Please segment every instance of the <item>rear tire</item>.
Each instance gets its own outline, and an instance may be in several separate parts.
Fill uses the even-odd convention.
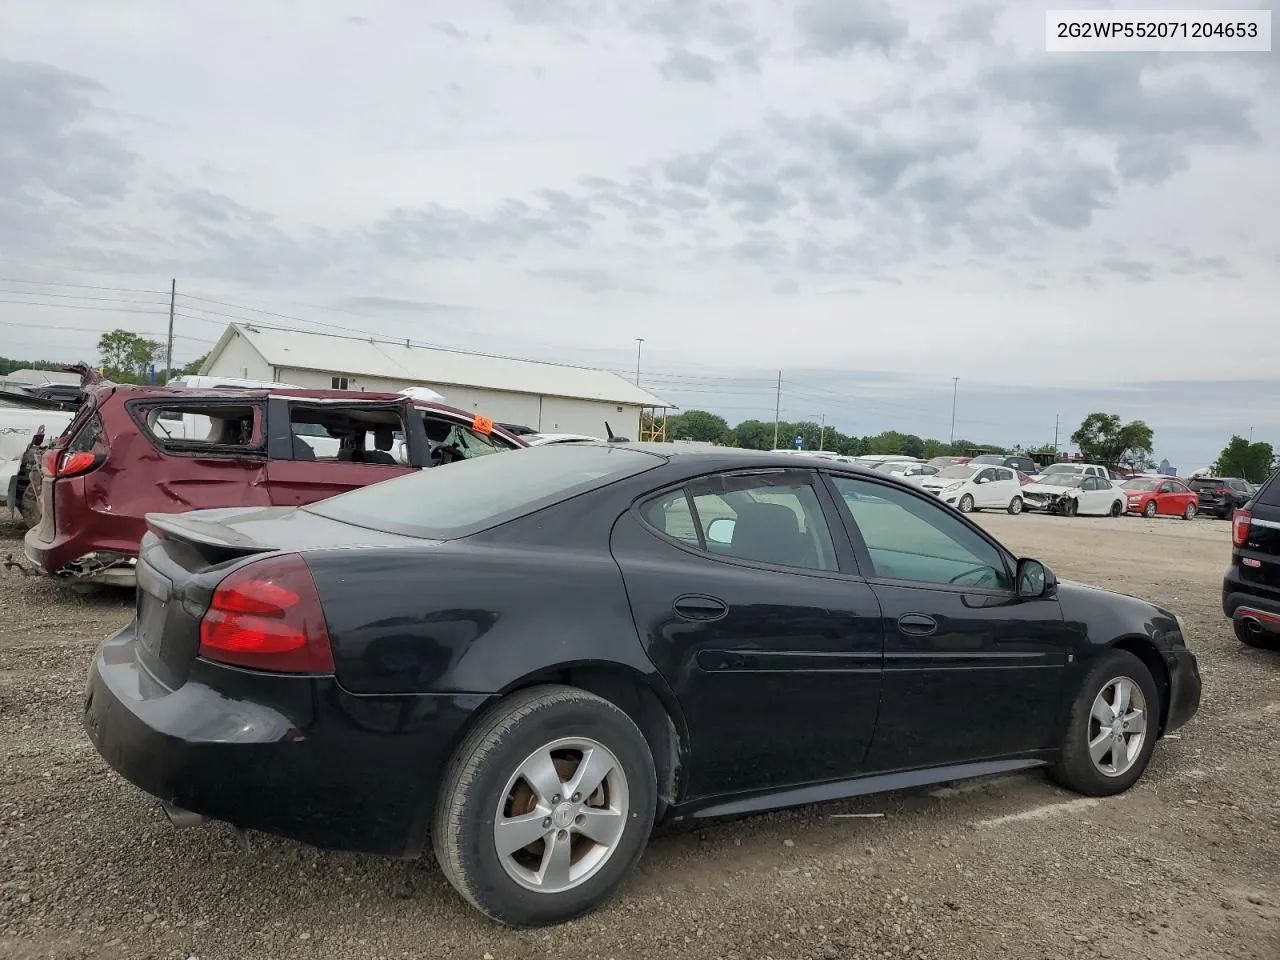
[[[1013,515],[1017,515],[1021,513],[1023,509],[1023,502],[1021,496],[1014,496],[1008,507],[1008,512]]]
[[[41,514],[41,509],[39,500],[32,485],[28,482],[20,500],[19,509],[22,520],[28,529],[32,529],[39,525]]]
[[[1185,509],[1183,515],[1183,519],[1189,521],[1194,520],[1197,512],[1196,504],[1189,503]]]
[[[1119,517],[1124,513],[1125,509],[1124,505],[1122,501],[1114,501],[1109,515],[1114,518]]]
[[[608,899],[641,859],[654,820],[657,792],[654,762],[644,736],[629,717],[612,703],[573,686],[545,685],[518,692],[490,708],[455,752],[443,779],[434,818],[433,848],[446,878],[465,899],[490,918],[513,927],[534,927],[562,922],[587,913]],[[585,764],[603,778],[584,787],[585,796],[568,793]],[[530,842],[507,851],[498,846],[503,833]]]
[[[1128,790],[1145,771],[1155,746],[1161,712],[1159,693],[1150,671],[1138,657],[1124,650],[1110,649],[1100,653],[1085,677],[1070,710],[1059,759],[1049,771],[1052,778],[1064,787],[1087,796],[1111,796]],[[1117,683],[1129,690],[1127,709],[1117,717],[1107,694],[1115,691]],[[1119,738],[1106,732],[1115,723]],[[1142,739],[1135,743],[1139,732]]]

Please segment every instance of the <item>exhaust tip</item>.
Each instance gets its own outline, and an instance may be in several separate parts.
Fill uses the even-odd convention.
[[[175,829],[184,829],[198,826],[208,823],[211,818],[176,806],[170,803],[162,801],[161,807]]]

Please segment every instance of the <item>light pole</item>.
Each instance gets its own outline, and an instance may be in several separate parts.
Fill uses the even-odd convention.
[[[818,453],[824,450],[823,444],[825,433],[825,413],[820,414],[810,414],[810,416],[820,416],[820,432],[818,449]]]
[[[951,422],[950,443],[954,445],[955,435],[956,403],[958,392],[958,377],[953,377],[953,400]]]
[[[636,375],[635,380],[636,385],[639,386],[640,382],[641,350],[641,348],[645,338],[635,338],[637,343]]]

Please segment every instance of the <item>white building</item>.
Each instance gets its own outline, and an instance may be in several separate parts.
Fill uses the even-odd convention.
[[[483,414],[497,422],[519,424],[542,432],[579,433],[604,437],[607,423],[616,435],[641,439],[641,412],[660,413],[672,406],[614,373],[592,369],[411,345],[405,342],[289,330],[256,324],[230,324],[201,367],[200,374],[287,383],[310,388],[394,393],[413,386],[425,386],[440,393],[448,405]]]

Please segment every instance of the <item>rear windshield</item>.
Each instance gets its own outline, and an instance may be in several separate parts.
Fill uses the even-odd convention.
[[[1083,473],[1083,467],[1077,465],[1058,463],[1045,467],[1042,473]]]
[[[1191,489],[1196,491],[1209,490],[1216,490],[1226,486],[1226,481],[1214,478],[1198,478],[1190,481],[1190,485]]]
[[[1140,478],[1135,478],[1124,482],[1120,486],[1125,489],[1130,490],[1149,491],[1155,489],[1162,481],[1152,479]]]
[[[325,517],[369,529],[435,539],[451,539],[468,535],[661,465],[663,457],[624,448],[577,444],[553,444],[516,450],[502,457],[479,457],[429,469],[344,493],[300,509]]]
[[[941,470],[936,476],[940,479],[968,479],[976,473],[978,468],[966,464],[962,465],[954,465]]]

